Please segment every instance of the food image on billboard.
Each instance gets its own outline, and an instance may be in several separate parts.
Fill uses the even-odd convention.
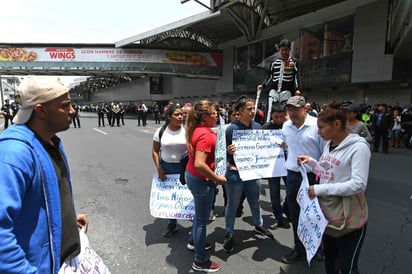
[[[38,56],[36,52],[32,51],[28,51],[27,49],[23,48],[0,48],[0,61],[7,61],[11,62],[16,61],[16,62],[21,61],[29,62],[38,60]]]
[[[166,58],[164,61],[165,63],[184,64],[192,65],[209,66],[210,62],[206,56],[200,54],[195,52],[179,51],[167,51],[166,54]]]

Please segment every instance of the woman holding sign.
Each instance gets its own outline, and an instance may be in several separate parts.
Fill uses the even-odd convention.
[[[217,113],[215,108],[210,101],[203,100],[196,103],[191,109],[188,114],[186,122],[186,134],[187,148],[189,159],[186,169],[185,177],[187,185],[191,192],[194,198],[195,212],[193,223],[192,235],[194,244],[194,260],[191,268],[196,271],[209,272],[215,272],[220,270],[220,265],[210,260],[206,253],[206,226],[209,220],[216,189],[215,183],[222,184],[226,183],[226,177],[215,174],[214,169],[215,150],[216,144],[216,133],[210,128],[216,125],[217,121]]]
[[[329,222],[323,238],[325,258],[326,273],[359,273],[357,263],[366,232],[367,212],[367,206],[364,194],[367,185],[370,159],[371,155],[369,145],[365,139],[356,134],[349,134],[346,129],[346,114],[342,109],[328,108],[319,114],[317,122],[320,136],[328,141],[320,158],[319,162],[307,156],[299,156],[298,161],[302,164],[308,164],[320,179],[320,184],[310,186],[308,192],[310,198],[318,197],[319,203],[326,218]]]
[[[226,174],[227,180],[227,184],[225,185],[227,197],[227,203],[225,211],[226,233],[223,245],[224,250],[229,253],[233,252],[234,248],[233,236],[234,232],[234,227],[237,209],[241,200],[242,193],[244,190],[252,214],[255,232],[262,235],[267,238],[274,239],[273,234],[263,225],[263,221],[260,209],[259,200],[261,185],[261,180],[257,179],[244,181],[240,178],[233,155],[234,155],[236,149],[234,144],[232,144],[232,138],[234,130],[241,130],[262,129],[262,126],[258,123],[254,121],[255,111],[255,100],[241,97],[235,104],[235,111],[239,111],[240,115],[240,120],[231,123],[226,130],[227,161],[228,162]]]
[[[180,161],[181,156],[186,152],[185,128],[182,124],[183,118],[183,114],[180,106],[172,105],[167,109],[166,116],[166,123],[161,127],[157,129],[153,136],[152,157],[157,170],[159,180],[164,181],[166,178],[166,174],[179,174],[181,166]],[[167,227],[163,234],[164,237],[171,237],[177,230],[177,219],[169,219]]]

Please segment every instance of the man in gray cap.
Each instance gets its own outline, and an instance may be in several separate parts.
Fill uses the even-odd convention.
[[[19,90],[21,98],[21,108],[13,119],[14,125],[0,135],[0,181],[2,185],[0,189],[0,247],[0,273],[58,273],[63,262],[76,256],[80,253],[80,243],[78,227],[83,227],[87,230],[88,220],[86,215],[80,214],[76,217],[72,196],[70,176],[66,155],[60,140],[55,133],[69,129],[72,120],[73,110],[70,97],[67,88],[58,81],[47,78],[29,78],[24,81]]]
[[[288,205],[289,215],[292,222],[294,237],[294,250],[289,254],[282,257],[281,261],[287,264],[292,264],[298,261],[306,259],[306,250],[297,235],[297,230],[300,208],[296,200],[297,194],[302,182],[302,178],[298,163],[298,155],[309,155],[314,159],[319,160],[326,142],[318,135],[317,118],[306,114],[305,107],[306,102],[304,97],[300,96],[293,96],[288,99],[286,105],[286,110],[290,119],[283,124],[282,131],[285,137],[287,147],[288,155],[285,165],[287,169],[286,194],[286,200]],[[309,184],[316,184],[315,174],[307,167]]]

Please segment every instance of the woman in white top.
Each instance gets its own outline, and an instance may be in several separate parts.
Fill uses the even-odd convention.
[[[165,116],[166,118],[166,124],[161,127],[154,133],[152,151],[152,157],[157,170],[159,180],[164,181],[167,174],[179,174],[181,166],[180,162],[181,156],[185,153],[187,148],[186,146],[185,129],[182,124],[183,118],[183,113],[180,107],[181,106],[173,105],[168,108]],[[177,230],[177,219],[169,219],[169,221],[163,236],[168,237],[172,236]]]

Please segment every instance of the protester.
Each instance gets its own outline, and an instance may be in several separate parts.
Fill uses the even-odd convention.
[[[230,123],[240,120],[240,115],[239,111],[235,111],[233,107],[228,110],[229,122]],[[236,217],[241,217],[243,214],[243,208],[244,208],[243,204],[245,199],[246,199],[246,195],[244,191],[243,190],[241,197],[239,205],[236,212]],[[223,186],[223,192],[224,204],[224,208],[226,208],[227,203],[227,199],[226,188],[227,187]],[[229,125],[230,124],[226,124],[225,130]]]
[[[346,107],[347,117],[346,125],[347,129],[350,133],[354,133],[359,135],[360,136],[365,138],[367,142],[371,143],[372,141],[372,137],[366,125],[358,119],[360,110],[360,105],[358,104],[350,104],[350,105]]]
[[[279,102],[284,103],[290,98],[292,93],[297,94],[301,94],[301,74],[297,59],[291,55],[291,42],[284,38],[279,44],[279,54],[271,64],[268,74],[267,80],[256,88],[263,89],[267,84],[269,87],[268,107],[269,107],[268,113],[271,113],[270,109],[273,103]],[[268,115],[266,123],[270,121],[270,116]]]
[[[164,181],[167,174],[179,174],[181,166],[180,161],[181,157],[186,151],[185,127],[182,125],[183,115],[181,108],[175,105],[169,107],[165,115],[166,119],[166,124],[155,131],[153,138],[152,153],[152,157],[157,170],[159,180]],[[167,227],[163,234],[164,237],[171,237],[177,230],[177,219],[169,219]]]
[[[274,239],[273,234],[264,226],[259,203],[259,199],[261,187],[261,180],[259,179],[244,181],[241,179],[233,156],[236,150],[235,146],[232,142],[233,131],[238,130],[263,129],[261,125],[253,121],[255,112],[255,101],[252,99],[242,97],[237,100],[234,107],[235,111],[239,111],[240,115],[240,120],[231,123],[226,130],[227,161],[228,161],[226,174],[227,180],[227,184],[225,185],[227,197],[227,204],[225,213],[226,231],[223,247],[226,252],[231,253],[234,249],[234,243],[233,239],[236,211],[240,203],[242,192],[245,191],[247,199],[252,215],[255,232],[262,235],[267,238]]]
[[[367,186],[368,177],[371,153],[367,141],[356,134],[349,134],[346,129],[346,116],[344,111],[340,109],[327,109],[319,114],[317,122],[320,134],[324,140],[328,141],[320,158],[319,162],[311,157],[307,156],[299,156],[300,163],[308,165],[319,176],[320,180],[319,184],[310,186],[308,193],[310,198],[318,197],[320,205],[327,219],[332,222],[335,216],[329,216],[330,212],[342,205],[343,198],[353,195],[358,195],[355,200],[362,198]],[[337,230],[329,226],[326,230],[323,240],[325,257],[326,274],[344,273],[359,273],[358,266],[358,260],[365,236],[366,230],[367,212],[363,212],[364,216],[360,221],[360,225],[356,228]],[[350,215],[355,216],[354,211],[368,210],[363,206],[361,209],[361,204],[357,203],[355,207],[350,207]],[[356,218],[352,218],[350,222],[357,222]]]
[[[13,120],[15,124],[0,135],[0,181],[3,185],[0,189],[0,247],[0,273],[57,273],[64,262],[77,256],[80,252],[80,243],[78,227],[84,227],[87,232],[88,218],[83,214],[76,215],[73,200],[69,168],[65,152],[62,144],[56,133],[66,130],[70,127],[74,111],[72,107],[68,89],[57,80],[28,77],[19,88],[21,99],[21,107]]]
[[[292,252],[282,257],[281,261],[287,264],[292,264],[298,261],[306,259],[305,249],[297,235],[297,230],[300,208],[296,200],[297,194],[302,182],[302,178],[297,160],[299,154],[308,155],[317,160],[321,155],[325,143],[318,134],[317,119],[307,114],[304,107],[306,102],[303,96],[293,96],[287,101],[286,110],[289,116],[290,120],[286,121],[283,125],[282,131],[285,137],[288,153],[285,166],[287,170],[286,197],[294,235],[294,248]],[[314,185],[316,181],[315,175],[312,170],[308,167],[308,176],[309,184]],[[319,261],[323,258],[320,250],[316,256]]]
[[[400,142],[401,128],[402,130],[401,123],[401,116],[399,110],[395,109],[393,112],[393,125],[390,133],[391,147],[399,148],[400,146]]]
[[[218,175],[214,173],[214,164],[216,141],[216,133],[210,128],[216,125],[217,121],[217,113],[215,108],[210,101],[199,101],[190,109],[186,122],[186,134],[187,148],[189,159],[186,169],[185,178],[187,185],[191,192],[194,198],[195,212],[193,223],[192,234],[194,245],[194,260],[192,264],[192,269],[196,271],[209,272],[216,272],[222,267],[208,258],[206,251],[206,227],[208,223],[216,188],[215,183],[222,184],[226,183],[226,177]]]
[[[269,188],[272,211],[276,220],[276,226],[280,228],[290,228],[283,219],[283,212],[287,212],[285,213],[289,216],[286,199],[282,206],[281,202],[280,193],[280,180],[282,179],[285,185],[286,185],[287,176],[282,177],[276,177],[268,178],[268,182]],[[271,121],[263,125],[263,129],[281,130],[283,125],[286,120],[285,105],[277,103],[272,106],[271,117]]]
[[[373,152],[379,152],[380,140],[382,140],[382,152],[386,154],[388,153],[388,149],[389,145],[388,136],[390,134],[393,124],[392,115],[386,111],[386,104],[379,104],[378,106],[377,113],[374,114],[372,120],[372,125],[374,133]]]

